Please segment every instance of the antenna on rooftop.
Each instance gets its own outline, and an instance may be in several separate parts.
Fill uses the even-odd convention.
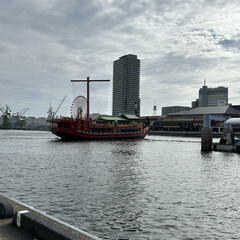
[[[206,86],[206,79],[204,79],[204,86]]]

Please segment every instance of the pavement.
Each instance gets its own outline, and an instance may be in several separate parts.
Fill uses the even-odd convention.
[[[7,218],[9,219],[0,219],[0,240],[33,240],[34,238],[34,237],[23,231],[14,224],[12,224],[12,218]]]
[[[47,239],[58,239],[59,236],[63,236],[67,239],[95,240],[100,240],[99,238],[94,236],[75,227],[54,218],[32,207],[18,201],[10,198],[0,193],[0,199],[3,205],[5,210],[1,213],[1,203],[0,206],[0,215],[10,218],[0,219],[0,240],[34,240],[37,238],[29,234],[32,233],[31,232],[40,238]],[[11,223],[13,222],[12,212],[15,213],[24,210],[28,210],[29,212],[21,216],[23,223],[20,229],[16,224],[17,219],[15,214],[14,220],[15,224]],[[11,206],[11,211],[6,211],[7,207],[6,200]],[[7,212],[11,212],[11,214],[5,214]],[[38,226],[36,231],[36,226]],[[22,230],[25,229],[26,231]],[[5,211],[4,215],[3,213]]]
[[[34,238],[35,237],[31,236],[27,233],[20,229],[17,225],[12,223],[13,219],[11,216],[10,218],[6,218],[4,219],[0,218],[0,240],[33,240]],[[6,200],[7,201],[12,204],[12,205],[14,212],[18,211],[23,209],[23,206],[20,205],[13,202],[0,194],[0,199]]]

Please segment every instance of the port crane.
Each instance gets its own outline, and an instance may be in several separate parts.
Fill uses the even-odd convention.
[[[23,116],[28,110],[30,108],[26,108],[22,109],[22,110],[19,114],[19,116]]]
[[[11,110],[7,104],[6,105],[5,107],[2,107],[1,103],[0,105],[0,111],[2,114],[2,116],[10,117],[11,115]]]
[[[11,115],[11,110],[7,104],[5,105],[7,106],[3,107],[0,105],[0,111],[2,114],[2,121],[3,119],[2,123],[2,127],[1,125],[0,127],[5,129],[8,128],[8,119]]]
[[[54,118],[62,105],[65,100],[67,96],[68,95],[64,96],[64,97],[54,112],[52,106],[51,108],[51,104],[50,102],[48,113],[47,111],[48,115],[48,118]]]
[[[24,108],[19,112],[17,112],[11,115],[15,116],[20,117],[24,115],[28,110],[30,108]]]

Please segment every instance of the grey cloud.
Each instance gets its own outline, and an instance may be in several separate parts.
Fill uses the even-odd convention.
[[[237,80],[238,56],[233,54],[239,50],[237,33],[240,28],[237,19],[238,1],[213,0],[195,1],[162,0],[116,1],[63,0],[51,1],[23,0],[3,0],[1,4],[0,17],[0,32],[1,36],[0,49],[0,82],[2,87],[0,88],[1,104],[10,103],[19,108],[28,107],[33,108],[29,104],[37,105],[41,114],[46,112],[50,100],[60,101],[65,92],[71,78],[86,77],[88,74],[93,77],[112,78],[112,62],[122,55],[130,53],[137,54],[141,61],[141,72],[142,106],[147,106],[144,102],[147,97],[160,96],[162,89],[169,95],[169,102],[182,102],[186,100],[183,95],[175,92],[182,87],[186,93],[192,92],[192,86],[197,89],[202,83],[203,75],[211,76],[216,82],[222,80],[218,75],[218,70],[222,69],[228,73],[228,78],[233,82]],[[4,92],[8,88],[8,97]],[[192,99],[196,98],[194,91]],[[166,104],[166,99],[160,99]],[[225,54],[227,48],[229,56]],[[148,111],[142,108],[142,112]],[[154,102],[148,99],[149,103]]]
[[[220,45],[224,48],[229,50],[234,49],[239,51],[240,49],[240,39],[238,40],[233,40],[226,39],[219,41],[219,45]]]

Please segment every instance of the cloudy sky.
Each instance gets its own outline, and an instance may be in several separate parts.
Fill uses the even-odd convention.
[[[141,115],[151,115],[155,101],[160,115],[161,107],[175,105],[190,106],[192,101],[198,98],[198,91],[205,79],[209,87],[225,86],[229,87],[229,102],[240,105],[240,87],[239,83],[240,75],[240,0],[110,0],[0,0],[0,103],[3,106],[8,103],[13,113],[29,106],[26,116],[46,116],[50,101],[54,108],[59,104],[64,96],[68,95],[68,102],[72,100],[70,79],[85,79],[88,75],[93,79],[108,79],[112,81],[113,61],[126,54],[136,54],[141,61]],[[109,98],[109,112],[111,113],[111,98]]]

